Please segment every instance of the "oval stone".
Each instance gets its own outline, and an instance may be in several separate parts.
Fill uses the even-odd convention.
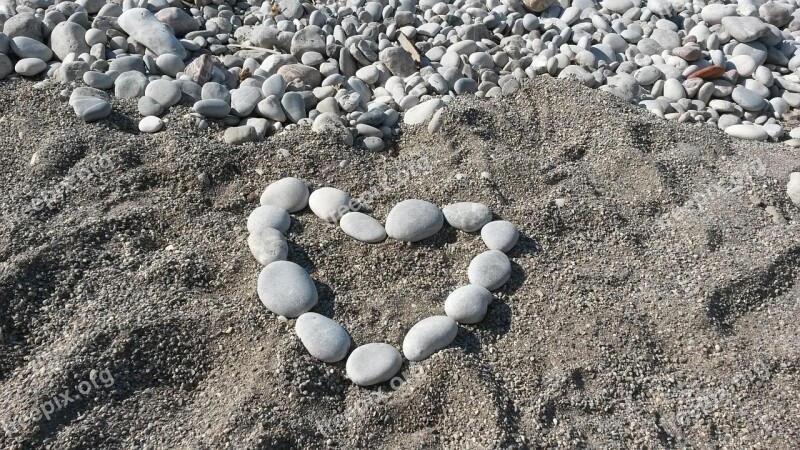
[[[401,202],[394,206],[387,216],[386,225],[386,233],[391,237],[398,240],[408,242],[416,242],[425,239],[434,235],[442,228],[444,221],[444,217],[442,211],[435,205],[426,201],[415,199],[409,199]]]
[[[295,325],[295,331],[306,349],[313,357],[328,363],[335,363],[345,358],[350,347],[350,337],[346,330],[337,322],[320,314],[312,312],[308,312],[299,316]]]
[[[433,316],[422,320],[413,326],[407,333],[403,342],[403,353],[409,361],[420,361],[426,359],[436,352],[448,346],[455,339],[458,330],[458,326],[455,320],[447,316]]]
[[[491,221],[492,213],[490,209],[484,204],[471,202],[460,202],[447,205],[442,208],[443,213],[445,218],[450,225],[455,228],[463,231],[470,232],[478,231],[486,224]]]
[[[310,196],[308,200],[308,204],[313,213],[325,221],[335,223],[344,215],[350,211],[350,195],[342,190],[330,187],[323,187],[314,191]]]
[[[369,343],[356,348],[350,355],[346,363],[346,371],[348,376],[354,384],[361,386],[369,386],[387,381],[393,378],[400,369],[402,364],[402,358],[398,350],[394,347],[388,344],[382,343]]]
[[[286,259],[288,254],[288,245],[285,238],[280,231],[272,228],[261,228],[251,232],[248,238],[248,245],[255,259],[261,264],[266,266],[276,261],[282,261]]]
[[[509,259],[502,251],[496,250],[489,250],[476,256],[471,262],[468,268],[468,276],[470,283],[482,286],[489,290],[494,290],[499,288],[511,277],[511,267]]]
[[[193,107],[194,111],[206,117],[218,119],[225,118],[230,112],[230,105],[225,101],[217,99],[207,99],[196,102]]]
[[[252,211],[247,220],[247,228],[248,232],[253,233],[259,230],[267,228],[275,229],[283,233],[287,232],[291,224],[291,219],[288,213],[283,209],[270,205],[262,205]]]
[[[304,182],[294,177],[286,177],[271,184],[265,189],[260,198],[261,205],[271,205],[285,210],[290,213],[298,212],[307,206],[309,198],[309,192],[308,188]]]
[[[266,266],[260,273],[257,286],[257,291],[260,299],[267,308],[274,313],[289,318],[295,318],[308,311],[316,305],[318,300],[318,294],[315,286],[310,276],[303,267],[288,261],[276,261]]]
[[[482,321],[486,314],[488,307],[492,300],[492,295],[489,290],[482,286],[474,284],[470,284],[459,288],[452,292],[447,298],[445,302],[445,311],[447,315],[459,323],[466,324],[474,324]]]
[[[765,129],[761,126],[749,124],[735,124],[737,125],[732,125],[725,128],[725,132],[730,135],[741,139],[762,141],[767,140],[769,136]]]
[[[519,233],[515,225],[507,221],[494,221],[485,225],[481,231],[481,238],[490,250],[498,250],[504,252],[511,250],[518,240]]]
[[[376,243],[381,242],[386,239],[387,235],[384,226],[376,219],[363,213],[357,212],[349,212],[342,217],[340,221],[340,226],[345,234],[357,240],[368,243]]]

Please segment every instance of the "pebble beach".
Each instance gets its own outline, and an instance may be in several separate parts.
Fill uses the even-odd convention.
[[[797,2],[746,0],[736,2],[595,0],[375,1],[105,1],[0,0],[0,236],[0,388],[6,400],[0,415],[0,448],[454,448],[789,448],[798,440],[800,272],[800,52],[800,13]]]

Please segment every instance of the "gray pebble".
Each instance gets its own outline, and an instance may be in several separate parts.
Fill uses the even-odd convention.
[[[295,318],[308,311],[316,305],[318,300],[318,294],[313,281],[304,268],[294,263],[287,261],[276,261],[264,267],[259,276],[257,289],[259,297],[264,305],[274,313],[289,318]]]
[[[468,202],[460,202],[458,203],[450,204],[443,207],[442,211],[447,222],[453,227],[460,230],[468,232],[473,232],[479,230],[492,219],[492,211],[485,205],[480,203]]]
[[[376,219],[361,212],[347,212],[340,220],[340,226],[343,232],[349,236],[357,240],[368,243],[378,243],[384,241],[387,236],[384,226]]]
[[[349,194],[341,190],[330,187],[322,187],[311,193],[307,203],[314,214],[325,221],[335,223],[350,210],[350,205],[351,199]]]
[[[247,220],[247,228],[248,232],[253,233],[260,229],[269,228],[275,229],[283,233],[287,232],[291,224],[291,219],[286,210],[270,205],[261,205],[252,211]]]
[[[414,199],[408,199],[401,202],[394,206],[387,216],[386,223],[386,229],[388,236],[401,241],[410,242],[416,242],[425,239],[434,235],[442,228],[444,221],[444,217],[442,212],[436,205],[422,200]]]
[[[230,111],[230,105],[225,101],[216,99],[200,100],[194,104],[193,109],[196,112],[206,117],[217,119],[221,119],[227,116]]]
[[[286,177],[271,184],[265,189],[260,198],[261,205],[271,205],[285,210],[290,213],[293,213],[304,209],[308,203],[309,197],[309,192],[308,188],[304,182],[294,177]]]
[[[388,381],[396,375],[402,366],[402,358],[398,350],[394,347],[388,344],[382,343],[369,343],[356,348],[349,356],[346,363],[346,369],[347,375],[354,384],[361,386],[369,386]]]
[[[458,324],[451,317],[445,316],[432,316],[420,321],[412,327],[407,333],[403,341],[403,354],[410,361],[421,361],[429,357],[436,352],[450,345],[457,335],[458,329]]]
[[[276,261],[283,261],[287,258],[288,252],[288,245],[285,238],[279,230],[270,228],[257,228],[248,235],[248,245],[252,254],[257,261],[264,266]]]
[[[519,232],[513,223],[506,221],[492,221],[482,227],[481,232],[481,238],[490,250],[498,250],[502,252],[507,252],[513,248],[517,241],[519,236]]]
[[[337,322],[320,314],[312,312],[306,312],[298,317],[295,324],[295,330],[302,343],[311,356],[324,362],[333,363],[343,360],[347,355],[350,345],[350,337],[346,330]]]
[[[483,320],[487,312],[488,307],[492,300],[492,293],[484,287],[474,284],[470,284],[459,288],[452,292],[446,299],[444,308],[447,315],[459,323],[466,324],[474,324]]]
[[[489,250],[476,256],[470,263],[468,270],[468,276],[470,283],[479,285],[491,290],[495,290],[501,287],[511,277],[511,266],[508,257],[501,250]]]

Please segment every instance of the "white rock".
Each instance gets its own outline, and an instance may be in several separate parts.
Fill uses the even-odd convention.
[[[442,228],[444,221],[444,217],[441,211],[437,206],[423,200],[409,199],[401,202],[394,206],[387,216],[386,223],[386,231],[389,236],[400,241],[411,242],[416,242],[425,239],[434,235]]]
[[[350,210],[350,205],[351,199],[349,194],[341,190],[330,187],[323,187],[314,191],[310,196],[308,200],[308,204],[313,213],[325,221],[335,223]]]
[[[505,221],[494,221],[487,224],[482,228],[481,233],[482,240],[490,250],[498,250],[504,252],[511,250],[518,240],[519,234],[518,230],[511,222]]]
[[[460,202],[447,205],[442,208],[443,213],[445,218],[450,225],[455,228],[463,231],[470,232],[478,231],[486,224],[491,221],[492,213],[490,209],[484,204],[471,202]]]
[[[285,238],[279,230],[270,228],[257,228],[248,235],[248,245],[254,258],[261,264],[265,266],[276,261],[283,261],[287,258],[288,252],[288,245]]]
[[[468,324],[474,324],[482,321],[486,314],[488,307],[492,300],[492,296],[491,292],[481,285],[471,284],[459,288],[452,292],[447,298],[445,302],[445,313],[459,323]]]
[[[346,371],[348,376],[354,384],[361,386],[369,386],[388,381],[394,377],[400,369],[402,365],[402,357],[395,347],[384,343],[369,343],[356,348],[350,355],[346,363]]]
[[[387,236],[384,226],[376,219],[363,213],[357,212],[347,212],[340,220],[340,226],[347,235],[357,240],[368,243],[376,243],[384,241]]]
[[[422,320],[413,326],[407,333],[403,342],[403,354],[410,361],[420,361],[426,359],[436,352],[450,345],[457,335],[458,326],[455,320],[447,316],[433,316]]]
[[[312,280],[304,268],[294,263],[286,261],[276,261],[264,267],[259,276],[257,289],[259,297],[264,305],[274,313],[289,318],[295,318],[308,311],[316,305],[318,300],[318,293]]]
[[[742,139],[763,141],[768,139],[769,135],[763,127],[757,125],[747,124],[735,124],[737,125],[732,125],[725,128],[725,132],[730,135]]]
[[[508,257],[502,252],[498,250],[489,250],[476,256],[470,263],[468,270],[468,276],[470,283],[480,285],[491,291],[499,288],[509,280],[511,275],[511,266]]]
[[[309,192],[308,188],[304,182],[294,177],[286,177],[269,185],[262,194],[260,200],[261,205],[272,205],[283,209],[290,213],[298,212],[307,206],[309,198]]]
[[[155,133],[161,130],[163,126],[163,121],[159,117],[155,116],[147,116],[142,119],[139,123],[138,127],[141,132],[146,133]]]
[[[291,224],[291,219],[289,215],[284,209],[269,205],[262,205],[252,211],[247,220],[247,228],[248,232],[253,233],[259,230],[267,228],[275,229],[283,233],[287,232]]]
[[[795,206],[800,207],[800,172],[794,172],[790,174],[790,179],[787,185],[787,194],[795,205]]]
[[[445,105],[443,101],[437,98],[435,99],[431,99],[412,107],[405,112],[404,121],[405,124],[410,125],[424,124],[430,120],[434,113]]]
[[[313,357],[328,363],[335,363],[345,358],[350,347],[350,337],[346,330],[337,322],[320,314],[308,312],[299,316],[295,325],[295,331],[306,349]]]

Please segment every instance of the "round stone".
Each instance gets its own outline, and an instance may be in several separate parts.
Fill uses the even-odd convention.
[[[519,235],[517,228],[511,222],[505,221],[493,221],[485,225],[481,231],[481,238],[490,250],[498,250],[504,252],[508,252],[517,242]]]
[[[181,90],[179,85],[175,82],[161,79],[148,83],[145,89],[145,95],[153,99],[166,108],[173,106],[181,100]]]
[[[148,96],[144,96],[139,99],[138,104],[138,109],[140,114],[144,116],[157,116],[162,114],[164,110],[163,106],[155,100]]]
[[[370,151],[374,152],[378,152],[384,150],[384,141],[378,137],[372,136],[364,138],[363,143],[365,148]]]
[[[486,314],[488,307],[492,300],[492,295],[489,290],[482,286],[474,284],[470,284],[459,288],[452,292],[447,298],[445,302],[445,311],[447,315],[459,323],[466,324],[474,324],[482,321]]]
[[[308,311],[316,305],[318,300],[318,294],[315,286],[311,278],[304,268],[294,263],[286,261],[276,261],[266,266],[259,275],[257,290],[259,297],[264,305],[274,313],[289,318],[295,318]]]
[[[438,232],[442,227],[444,223],[444,217],[442,211],[435,205],[426,201],[415,199],[409,199],[401,202],[394,206],[387,216],[386,223],[386,231],[389,236],[400,241],[411,242],[416,242],[432,236]]]
[[[146,133],[154,133],[160,131],[163,126],[163,121],[159,117],[155,116],[147,116],[142,119],[139,123],[138,127],[141,132]]]
[[[328,363],[335,363],[345,358],[350,347],[350,337],[346,330],[337,322],[320,314],[308,312],[299,316],[295,325],[295,331],[308,352],[315,358]]]
[[[400,369],[402,365],[402,358],[398,350],[394,347],[388,344],[382,343],[369,343],[356,348],[350,355],[346,363],[346,373],[353,383],[360,386],[369,386],[388,381],[394,377]]]
[[[158,68],[162,73],[171,77],[175,77],[177,74],[185,69],[185,65],[182,59],[178,56],[174,54],[169,53],[167,54],[163,54],[157,57],[155,61]]]
[[[294,177],[286,177],[271,184],[265,189],[261,196],[260,201],[261,205],[271,205],[283,209],[289,213],[293,213],[302,210],[308,204],[309,196],[309,190],[305,183]]]
[[[387,235],[384,226],[376,219],[363,213],[357,212],[348,212],[340,219],[340,226],[345,234],[357,240],[368,243],[376,243],[381,242],[386,239]]]
[[[264,266],[266,266],[276,261],[282,261],[286,260],[288,253],[288,245],[285,238],[279,230],[270,228],[257,228],[248,235],[248,245],[255,259]]]
[[[409,361],[420,361],[426,359],[436,352],[450,345],[457,335],[458,325],[451,317],[445,316],[433,316],[422,320],[413,326],[407,333],[403,342],[403,353]]]
[[[269,205],[264,205],[258,207],[252,211],[247,220],[247,228],[248,232],[253,233],[259,230],[272,228],[286,234],[291,224],[291,219],[288,213],[283,209]]]
[[[334,223],[338,221],[350,210],[350,195],[342,190],[330,187],[324,187],[314,191],[310,196],[308,200],[308,204],[313,213],[325,221]]]
[[[484,225],[491,221],[492,213],[490,209],[485,205],[480,203],[466,202],[460,202],[458,203],[450,204],[443,207],[442,211],[447,222],[453,227],[460,230],[468,232],[472,232],[480,230]]]
[[[47,66],[46,62],[40,59],[36,58],[23,58],[18,61],[14,68],[15,72],[23,76],[34,76],[46,70]]]
[[[468,276],[470,283],[482,286],[489,290],[495,290],[501,287],[511,277],[511,267],[509,259],[502,251],[496,250],[489,250],[476,256],[470,263],[468,269]]]

